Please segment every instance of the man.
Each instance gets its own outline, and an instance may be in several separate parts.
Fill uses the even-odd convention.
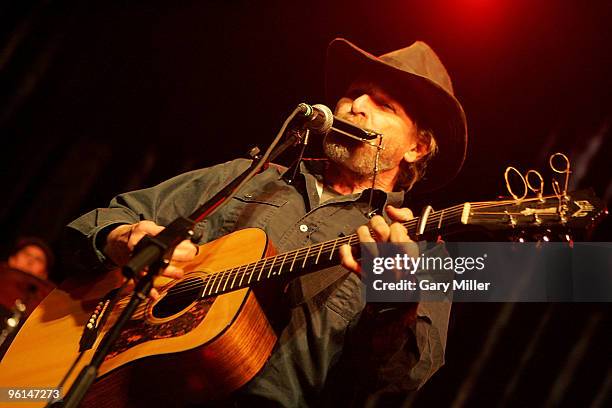
[[[54,256],[52,250],[43,240],[36,237],[21,237],[16,242],[6,262],[0,263],[0,359],[2,359],[12,340],[24,321],[36,307],[55,286],[47,279],[54,260]],[[13,325],[9,325],[7,319],[12,319]],[[18,325],[13,323],[17,321]]]
[[[25,237],[18,239],[6,262],[8,267],[22,271],[44,280],[48,279],[49,271],[53,263],[54,258],[53,253],[47,244],[39,238],[33,237]]]
[[[406,230],[398,223],[387,224],[391,220],[408,220],[411,216],[410,210],[402,207],[405,192],[427,173],[421,184],[424,190],[436,188],[453,178],[464,160],[467,136],[464,112],[453,95],[450,78],[434,52],[423,42],[376,58],[343,39],[335,39],[329,45],[326,82],[327,98],[335,103],[335,115],[361,126],[383,134],[383,148],[378,155],[375,147],[333,134],[325,137],[324,148],[328,162],[315,161],[299,164],[299,177],[287,183],[288,172],[273,165],[254,177],[226,206],[196,227],[205,243],[244,227],[259,227],[265,231],[280,253],[352,233],[356,230],[362,242],[411,242]],[[348,247],[341,247],[341,259],[345,268],[334,267],[295,279],[288,284],[284,296],[287,317],[280,325],[278,342],[266,365],[258,375],[230,398],[233,403],[248,405],[258,402],[284,406],[341,405],[363,405],[366,401],[399,403],[407,394],[416,390],[442,365],[450,304],[393,305],[363,304],[359,264]],[[138,241],[146,234],[155,235],[178,215],[187,215],[219,190],[249,164],[245,159],[183,174],[152,188],[120,195],[113,200],[109,208],[95,210],[69,224],[69,231],[80,243],[75,254],[82,265],[112,266],[125,264]],[[193,259],[197,251],[194,245],[185,240],[174,250],[173,261]],[[171,263],[163,275],[180,278],[184,271]]]

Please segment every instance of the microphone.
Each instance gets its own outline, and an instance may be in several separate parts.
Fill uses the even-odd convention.
[[[303,124],[304,126],[312,131],[325,134],[331,129],[335,118],[331,110],[326,106],[321,104],[311,105],[304,103],[300,103],[298,106],[301,118],[305,120]]]
[[[381,135],[381,134],[367,129],[361,128],[348,121],[344,120],[333,115],[331,109],[322,104],[310,105],[303,103],[298,105],[302,119],[305,119],[304,126],[314,132],[325,134],[332,131],[357,139],[361,141],[366,140],[372,140]]]

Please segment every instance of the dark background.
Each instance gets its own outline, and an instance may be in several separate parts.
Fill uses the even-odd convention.
[[[415,213],[424,202],[438,208],[464,201],[488,200],[506,194],[502,176],[506,166],[546,171],[549,154],[564,151],[573,162],[571,189],[591,187],[609,204],[612,194],[610,125],[612,117],[612,59],[610,50],[612,7],[609,2],[500,0],[410,1],[203,1],[131,1],[22,0],[0,2],[0,117],[2,205],[0,209],[0,241],[4,254],[17,235],[38,235],[59,249],[62,226],[85,211],[105,205],[116,193],[155,184],[178,173],[238,157],[254,144],[265,149],[289,112],[300,102],[323,103],[323,69],[327,42],[340,35],[377,55],[423,40],[434,48],[450,72],[457,94],[467,113],[470,141],[468,155],[463,172],[452,186],[427,197],[415,197]],[[416,406],[479,405],[535,406],[546,405],[589,406],[605,403],[612,380],[608,305],[562,304],[538,305],[455,305],[447,351],[447,365],[426,386],[414,402]],[[609,219],[596,228],[591,239],[610,241],[612,236]],[[62,278],[61,263],[52,276],[57,282]],[[280,160],[286,164],[293,155]]]

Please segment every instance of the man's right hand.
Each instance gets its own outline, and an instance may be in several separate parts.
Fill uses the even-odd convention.
[[[137,223],[121,225],[112,230],[107,236],[105,245],[103,251],[106,256],[119,266],[125,265],[129,260],[134,248],[141,239],[146,235],[154,236],[160,233],[165,227],[160,226],[151,221],[141,221]],[[189,261],[194,259],[197,253],[197,246],[188,240],[183,240],[175,249],[169,265],[163,270],[162,275],[171,278],[177,279],[182,278],[185,270],[171,263],[175,261]],[[152,292],[152,297],[156,297],[156,292]]]

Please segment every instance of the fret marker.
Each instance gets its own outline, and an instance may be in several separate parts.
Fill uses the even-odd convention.
[[[277,258],[275,255],[272,259],[273,259],[272,265],[271,265],[268,273],[267,278],[270,278],[272,274],[273,276],[274,274],[273,269],[275,262]]]

